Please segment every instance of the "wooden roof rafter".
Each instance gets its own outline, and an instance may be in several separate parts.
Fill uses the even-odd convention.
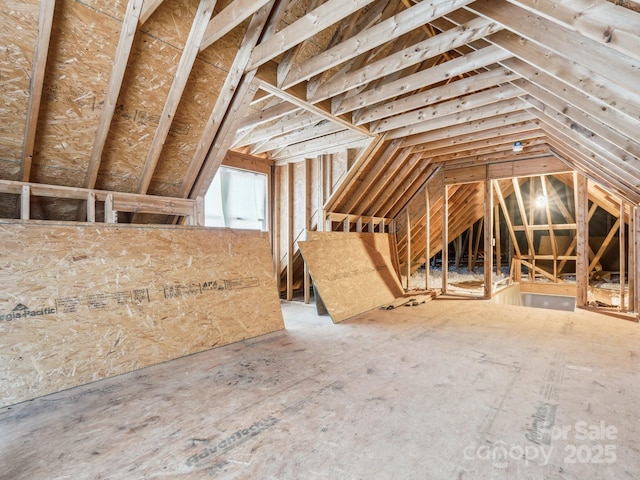
[[[28,182],[31,175],[31,168],[34,152],[34,147],[36,136],[36,132],[44,83],[45,71],[46,67],[56,2],[53,0],[41,0],[40,5],[38,34],[29,90],[29,102],[27,107],[25,133],[22,149],[22,157],[20,177],[22,181]]]
[[[136,188],[137,193],[143,194],[147,191],[163,148],[165,141],[179,105],[182,96],[205,33],[213,12],[217,0],[201,0],[193,22],[192,27],[187,39],[168,95],[166,100],[150,147]]]

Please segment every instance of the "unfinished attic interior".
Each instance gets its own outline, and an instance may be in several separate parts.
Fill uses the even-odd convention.
[[[0,15],[0,292],[0,479],[101,478],[284,478],[634,479],[640,471],[637,368],[640,355],[640,2],[636,0],[2,0]]]

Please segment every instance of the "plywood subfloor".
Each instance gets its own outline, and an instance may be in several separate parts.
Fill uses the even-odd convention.
[[[283,305],[288,329],[20,404],[0,411],[0,479],[145,479],[150,478],[303,479],[634,479],[640,469],[640,416],[639,395],[640,332],[637,324],[583,311],[572,313],[496,305],[484,301],[437,299],[426,304],[387,311],[375,310],[337,325],[315,314],[315,308],[298,304]],[[545,437],[545,424],[554,426],[555,439]],[[595,439],[582,438],[581,432],[593,427]]]

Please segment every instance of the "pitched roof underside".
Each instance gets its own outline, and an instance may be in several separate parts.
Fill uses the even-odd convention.
[[[349,150],[356,152],[351,184],[331,200],[334,211],[381,216],[400,211],[399,196],[384,196],[386,204],[367,204],[364,189],[404,192],[419,188],[439,166],[480,164],[507,160],[557,157],[629,202],[640,203],[640,12],[640,2],[592,0],[422,0],[132,0],[123,3],[103,0],[8,1],[0,13],[0,36],[6,51],[0,60],[3,83],[3,129],[0,138],[0,179],[186,198],[204,194],[229,150],[262,158],[265,163],[279,164]],[[77,219],[78,201],[42,202],[36,216]],[[12,216],[16,205],[2,196],[0,215]],[[515,140],[524,143],[520,154],[511,148]]]

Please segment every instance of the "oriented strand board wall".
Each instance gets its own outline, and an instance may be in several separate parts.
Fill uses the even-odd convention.
[[[284,328],[275,282],[267,233],[206,228],[31,224],[0,221],[0,407],[85,383]]]
[[[318,291],[332,319],[336,323],[391,302],[404,293],[393,265],[393,235],[389,234],[326,232],[309,232],[309,241],[299,243],[299,247],[308,266]]]
[[[0,178],[18,180],[19,176],[29,97],[30,80],[36,41],[38,33],[39,0],[24,0],[19,2],[5,2],[0,9],[0,161]]]

